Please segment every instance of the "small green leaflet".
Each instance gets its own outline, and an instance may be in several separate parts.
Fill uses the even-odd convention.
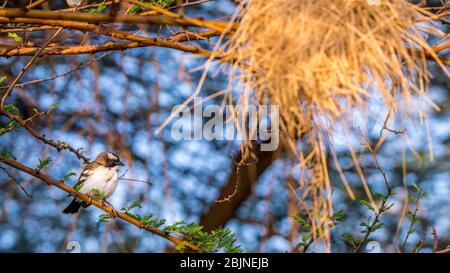
[[[374,209],[370,203],[365,200],[360,200],[360,203],[365,206],[369,209],[373,211],[374,211]]]
[[[142,207],[139,201],[134,201],[129,205],[127,206],[122,208],[121,210],[128,212],[129,211],[136,207],[141,208],[142,208]]]
[[[16,33],[11,33],[11,32],[7,34],[9,38],[13,39],[14,40],[18,43],[22,43],[22,37],[21,37]]]
[[[93,193],[94,197],[97,197],[94,199],[105,199],[106,196],[104,194],[100,189],[94,188],[90,191]]]
[[[306,220],[305,220],[301,217],[297,215],[293,215],[292,218],[295,221],[301,224],[305,229],[309,229],[309,225]]]
[[[39,163],[37,167],[36,166],[36,171],[38,172],[42,170],[44,168],[51,163],[52,159],[51,157],[48,157],[43,160],[39,159]]]
[[[342,236],[345,242],[350,245],[354,248],[356,248],[360,243],[360,241],[359,240],[354,238],[350,233],[344,233]]]
[[[6,104],[5,106],[4,104],[4,109],[12,114],[17,116],[21,116],[21,113],[19,109],[15,106],[11,104]]]
[[[415,191],[420,192],[421,191],[419,187],[416,183],[412,183],[411,186]]]
[[[106,9],[106,5],[104,3],[100,4],[97,8],[93,8],[89,9],[89,11],[87,12],[92,13],[97,13],[97,14],[101,13]]]
[[[59,102],[57,101],[52,104],[47,112],[48,113],[50,113],[58,106]]]
[[[71,172],[69,173],[65,175],[64,174],[63,180],[67,180],[68,178],[72,176],[76,176],[76,173],[75,172]]]
[[[98,217],[99,221],[102,222],[109,222],[109,220],[113,217],[109,214],[100,214]]]
[[[11,153],[9,152],[2,152],[1,156],[2,154],[2,156],[11,158],[15,160],[17,160],[15,156]]]
[[[81,184],[75,185],[74,188],[73,186],[74,190],[79,191],[82,187],[84,183],[79,183]]]

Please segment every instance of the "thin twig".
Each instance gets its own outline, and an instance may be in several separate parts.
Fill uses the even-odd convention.
[[[96,58],[94,58],[85,63],[79,65],[74,68],[62,73],[54,75],[54,76],[46,78],[32,80],[27,82],[17,84],[14,86],[21,88],[29,85],[36,84],[57,79],[58,78],[63,77],[83,68],[90,65],[90,64],[99,60],[111,53],[112,52],[107,52]],[[7,85],[5,86],[1,86],[0,89],[7,88],[11,87]]]
[[[411,218],[409,227],[401,248],[402,252],[405,252],[407,242],[409,238],[411,232],[415,223],[416,216],[419,209],[419,203],[421,195],[421,191],[419,191],[415,200],[415,208],[413,214],[410,216],[413,218]]]
[[[375,216],[371,224],[367,227],[367,231],[364,236],[363,239],[358,245],[354,251],[356,253],[360,252],[360,251],[362,247],[367,241],[370,235],[373,231],[372,227],[378,223],[381,215],[385,210],[387,201],[392,194],[392,190],[387,178],[387,176],[383,169],[381,167],[377,157],[374,151],[371,147],[369,143],[366,141],[365,143],[375,162],[376,166],[376,167],[382,175],[385,185],[387,189],[387,193],[382,200],[380,207],[378,209],[374,207],[373,209],[374,209]]]
[[[36,53],[27,63],[13,81],[3,95],[1,100],[0,103],[0,110],[4,110],[4,103],[9,94],[14,87],[15,85],[18,81],[31,66],[36,59],[45,48],[60,34],[63,29],[64,28],[59,28],[52,36]]]
[[[16,178],[9,173],[4,167],[0,165],[0,169],[18,185],[22,191],[27,197],[32,198],[32,195],[28,193],[25,189]]]

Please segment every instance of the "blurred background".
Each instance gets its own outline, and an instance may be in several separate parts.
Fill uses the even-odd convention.
[[[208,231],[227,225],[235,234],[244,252],[294,252],[306,231],[290,216],[302,213],[291,187],[297,183],[292,170],[298,163],[282,149],[257,153],[258,161],[243,167],[239,193],[229,202],[219,203],[215,200],[232,193],[236,179],[236,169],[233,159],[239,160],[239,141],[174,141],[170,134],[170,125],[156,136],[155,131],[171,113],[173,107],[181,103],[193,93],[202,73],[200,68],[205,59],[169,49],[148,47],[121,51],[85,55],[51,56],[40,59],[21,79],[22,85],[14,88],[8,102],[17,106],[25,117],[30,116],[33,108],[48,109],[55,102],[59,103],[53,113],[32,124],[34,128],[50,139],[62,141],[82,150],[91,159],[104,150],[115,151],[128,165],[120,171],[128,178],[151,181],[153,185],[122,180],[110,201],[117,209],[136,200],[143,205],[139,212],[152,213],[167,220],[168,224],[181,220],[198,222]],[[425,127],[413,122],[406,127],[410,144],[402,136],[391,133],[377,155],[396,193],[390,200],[395,205],[380,219],[385,225],[370,236],[370,240],[379,243],[380,251],[397,252],[394,242],[403,242],[411,224],[407,216],[399,226],[404,204],[414,211],[415,201],[407,199],[412,187],[404,185],[417,184],[429,196],[420,201],[417,221],[407,243],[407,252],[419,245],[423,252],[431,252],[433,248],[433,226],[437,232],[440,250],[450,244],[450,79],[430,62],[430,68],[433,75],[429,96],[441,108],[440,112],[429,110],[429,125],[434,161],[429,158],[429,144]],[[45,185],[36,179],[4,166],[11,175],[16,178],[31,197],[27,196],[5,171],[0,171],[0,252],[69,252],[65,245],[70,241],[79,241],[82,252],[164,252],[173,250],[169,242],[121,221],[99,223],[98,216],[103,212],[91,206],[74,217],[60,212],[71,200],[63,191]],[[329,164],[335,210],[343,210],[346,217],[331,232],[332,252],[348,252],[353,250],[343,238],[343,234],[349,233],[356,237],[362,237],[360,224],[372,213],[357,200],[366,196],[348,150],[337,147],[337,156],[350,185],[357,197],[356,201],[350,199],[333,164]],[[71,172],[78,174],[67,179],[66,183],[73,185],[82,168],[81,161],[67,151],[60,152],[35,140],[23,129],[18,128],[0,137],[0,153],[8,152],[28,166],[37,166],[38,159],[53,158],[44,172],[59,179]],[[234,13],[235,5],[234,1],[216,0],[185,8],[185,14],[197,17],[227,19]],[[358,150],[363,171],[373,192],[383,192],[384,186],[380,173],[358,139],[350,139]],[[227,84],[226,70],[214,69],[207,77],[201,93],[205,97],[225,89]],[[29,57],[1,57],[0,75],[12,80],[20,72]],[[57,38],[76,43],[85,38],[83,32],[66,31]],[[151,35],[164,35],[170,31],[166,28],[139,26],[136,30]],[[308,252],[323,251],[323,245],[318,242],[311,244]],[[64,1],[49,1],[50,8],[56,9],[65,6]],[[402,175],[402,156],[403,150],[407,161],[407,175]],[[380,128],[372,128],[369,123],[366,128],[376,140]],[[88,37],[92,43],[104,42],[100,36]],[[220,96],[209,101],[208,104],[220,104],[223,100]],[[382,116],[386,113],[374,107],[372,115]],[[8,120],[1,116],[0,127],[4,127]],[[449,25],[442,25],[442,30],[448,34]],[[206,41],[196,43],[211,49]],[[1,33],[1,40],[8,40],[6,33]],[[44,81],[30,82],[36,79],[49,79]]]

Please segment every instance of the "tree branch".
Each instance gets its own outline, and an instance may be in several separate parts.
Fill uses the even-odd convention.
[[[204,55],[209,56],[212,52],[193,46],[187,46],[179,42],[190,41],[207,39],[221,34],[216,31],[206,31],[199,33],[181,33],[169,38],[147,38],[148,42],[115,42],[109,41],[105,43],[98,45],[66,46],[61,46],[47,47],[39,53],[39,56],[58,55],[88,54],[107,51],[118,50],[125,50],[142,47],[151,46],[157,46],[178,49],[187,52],[195,53],[200,52]],[[27,56],[36,54],[41,47],[20,47],[18,48],[4,49],[0,50],[0,57]],[[217,58],[221,58],[223,56],[217,56]]]
[[[106,23],[118,23],[141,24],[166,25],[191,26],[212,29],[218,31],[224,31],[229,28],[228,26],[229,22],[208,20],[184,17],[178,17],[164,15],[160,16],[125,15],[118,14],[114,16],[109,13],[99,14],[83,12],[69,12],[40,10],[31,10],[16,8],[6,8],[4,9],[0,9],[0,17],[12,19],[15,18],[26,18],[40,20],[58,20],[64,22],[79,22],[95,24]]]
[[[106,212],[111,214],[111,206],[104,204],[101,202],[91,198],[86,195],[79,192],[67,185],[61,180],[57,180],[51,177],[26,166],[13,159],[4,156],[0,156],[0,161],[12,167],[37,178],[44,182],[48,185],[54,186],[78,198],[87,203],[89,203],[102,210]],[[199,247],[185,240],[171,235],[165,232],[147,225],[145,225],[140,221],[132,217],[125,213],[116,210],[117,217],[127,222],[136,226],[136,227],[144,229],[151,233],[168,240],[176,245],[183,244],[191,250],[194,251],[198,251]]]

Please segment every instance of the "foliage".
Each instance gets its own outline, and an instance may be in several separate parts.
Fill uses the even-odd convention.
[[[11,158],[15,160],[17,160],[17,158],[10,152],[4,151],[6,152],[2,152],[1,154],[2,156]]]
[[[5,110],[14,115],[22,117],[22,115],[20,111],[15,105],[11,104],[5,104],[4,107]]]
[[[50,112],[54,111],[55,108],[56,110],[56,108],[59,104],[59,102],[57,101],[52,104],[47,112],[47,114],[52,113]]]
[[[313,243],[314,239],[311,225],[310,220],[308,221],[304,219],[298,215],[293,215],[292,218],[295,221],[300,224],[303,230],[303,234],[301,238],[301,241],[297,244],[295,248],[299,249],[303,248],[303,252],[306,252],[307,248]],[[344,210],[340,210],[330,216],[330,222],[326,223],[327,228],[331,228],[335,227],[343,221],[346,217]],[[316,229],[316,234],[321,235],[324,226]]]
[[[22,37],[21,37],[16,33],[8,33],[8,35],[7,33],[8,37],[12,39],[18,43],[22,43]]]
[[[88,12],[91,13],[96,13],[98,14],[103,13],[106,8],[106,5],[103,3],[98,6],[99,7],[89,9]]]
[[[44,159],[43,160],[39,159],[39,162],[36,168],[35,169],[36,172],[39,172],[51,163],[52,159],[51,157],[48,157]]]
[[[7,78],[7,76],[4,76],[0,77],[0,84],[2,84]]]
[[[188,223],[184,221],[180,221],[173,224],[164,226],[166,220],[155,216],[152,214],[141,216],[140,214],[131,212],[134,208],[141,208],[141,204],[137,201],[134,201],[121,209],[123,211],[128,215],[140,221],[143,227],[162,228],[163,231],[169,234],[174,233],[181,234],[191,243],[199,247],[201,252],[213,252],[222,251],[230,253],[241,252],[241,248],[235,244],[236,242],[235,235],[227,228],[221,228],[214,230],[210,233],[203,231],[203,227],[195,223]],[[187,250],[187,246],[183,243],[180,243],[174,248],[178,251],[183,252]],[[103,214],[99,216],[99,221],[106,222],[110,220],[111,216],[108,214]]]
[[[200,252],[215,252],[221,250],[228,253],[233,253],[242,251],[240,247],[235,245],[236,240],[234,234],[227,228],[220,228],[215,230],[210,233],[202,231],[203,227],[195,223],[188,223],[184,221],[179,221],[172,225],[164,227],[164,231],[170,233],[179,233],[183,235],[192,243],[200,247]],[[186,250],[182,244],[181,246],[177,246],[179,251]]]
[[[96,199],[102,200],[105,199],[106,196],[105,195],[100,189],[94,188],[92,189],[91,190],[92,194],[93,192],[93,197]]]
[[[171,7],[175,5],[176,4],[176,0],[143,0],[145,1],[140,1],[142,2],[154,5],[159,6],[163,8]],[[140,12],[144,9],[138,6],[134,5],[130,11],[129,13],[131,14],[135,14]]]
[[[81,184],[78,184],[73,187],[75,189],[73,190],[79,191],[82,187],[84,183],[79,183]]]
[[[72,176],[76,176],[76,173],[74,172],[71,172],[67,173],[65,176],[64,174],[63,180],[66,180]]]

